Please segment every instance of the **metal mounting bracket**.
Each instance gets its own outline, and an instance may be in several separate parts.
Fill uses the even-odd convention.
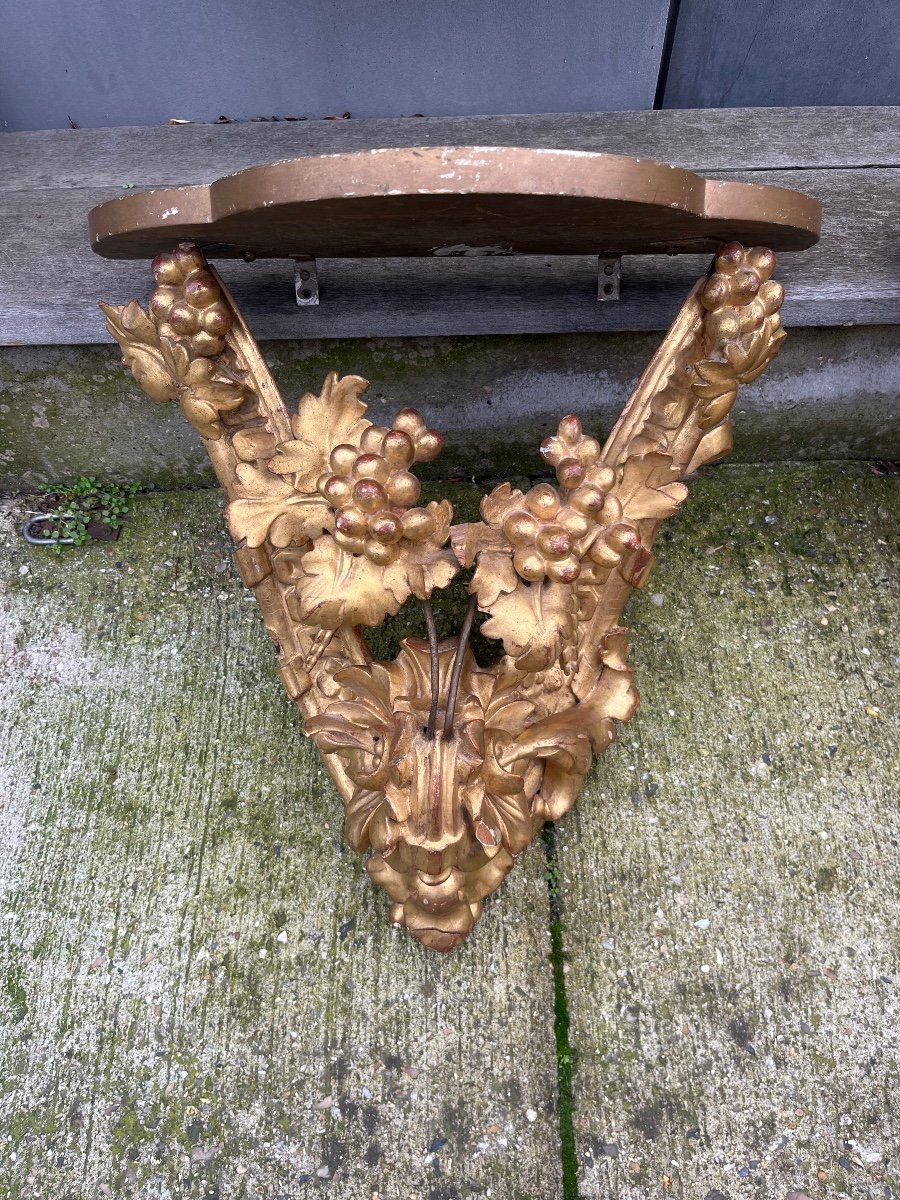
[[[598,273],[597,298],[598,302],[618,301],[620,297],[620,279],[621,257],[598,257]]]
[[[294,258],[295,266],[295,293],[297,306],[311,306],[319,304],[319,291],[316,262],[315,257],[298,257]]]

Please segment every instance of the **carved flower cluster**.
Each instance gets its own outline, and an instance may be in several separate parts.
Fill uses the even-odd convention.
[[[730,243],[721,250],[715,261],[715,272],[708,280],[701,294],[702,304],[709,314],[706,320],[706,331],[715,348],[762,329],[767,319],[780,309],[784,296],[783,286],[770,278],[775,266],[775,255],[768,249],[756,247],[745,250],[737,243]]]
[[[376,565],[387,566],[401,554],[401,540],[423,542],[435,534],[435,518],[427,509],[414,507],[420,495],[420,482],[408,469],[416,462],[434,459],[443,447],[443,436],[428,429],[418,411],[407,408],[397,414],[390,429],[372,425],[363,432],[359,448],[350,444],[339,444],[330,452],[329,469],[318,480],[318,490],[336,512],[334,538],[341,548],[353,553],[363,553]]]
[[[171,253],[158,255],[152,262],[152,272],[157,285],[150,298],[149,308],[157,323],[161,335],[185,340],[193,353],[205,357],[217,355],[225,348],[224,338],[231,325],[231,318],[220,289],[199,250],[189,243],[182,243]]]

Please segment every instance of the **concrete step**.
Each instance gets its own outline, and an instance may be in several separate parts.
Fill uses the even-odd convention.
[[[328,370],[364,376],[371,384],[367,397],[373,420],[388,420],[400,407],[412,405],[446,436],[445,451],[428,469],[435,478],[508,478],[511,473],[534,474],[545,469],[537,448],[566,412],[578,413],[592,432],[608,432],[661,339],[659,332],[550,335],[268,342],[262,347],[291,412],[303,391],[318,391]],[[147,398],[124,368],[116,346],[0,346],[0,495],[89,474],[106,480],[173,488],[214,482],[204,447],[176,404],[160,405]],[[900,459],[900,324],[850,328],[792,329],[779,356],[762,376],[741,391],[734,413],[735,448],[731,461],[855,459]]]

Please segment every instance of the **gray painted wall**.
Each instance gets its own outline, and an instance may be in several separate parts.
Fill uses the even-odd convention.
[[[664,92],[664,108],[841,105],[895,105],[900,103],[900,3],[896,0],[740,0],[680,0]]]
[[[323,0],[260,0],[251,4],[222,0],[152,0],[39,0],[5,5],[0,53],[0,129],[18,130],[65,127],[70,119],[84,127],[160,124],[175,116],[209,123],[222,114],[238,119],[277,115],[321,117],[350,111],[356,117],[620,110],[652,108],[670,0]]]
[[[351,112],[354,117],[428,116],[754,106],[883,105],[900,104],[900,1],[888,0],[658,0],[257,0],[253,4],[227,0],[152,0],[39,0],[5,4],[0,52],[0,131],[64,128],[72,121],[83,127],[154,125],[175,117],[201,122],[275,116],[320,117]]]

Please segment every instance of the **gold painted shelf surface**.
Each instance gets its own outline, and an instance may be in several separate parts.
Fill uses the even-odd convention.
[[[820,231],[821,207],[813,198],[781,187],[705,179],[694,172],[645,159],[583,151],[478,146],[389,149],[286,160],[240,171],[207,184],[134,193],[98,206],[90,215],[91,247],[105,257],[123,259],[151,257],[186,239],[203,247],[208,257],[235,257],[246,253],[262,257],[386,257],[482,254],[599,255],[711,252],[730,240],[763,244],[775,250],[802,250],[814,244]]]
[[[280,255],[303,224],[299,185],[324,199],[318,231],[362,247],[422,247],[439,232],[449,247],[500,234],[502,216],[516,217],[505,235],[520,246],[563,245],[588,234],[587,212],[606,213],[621,247],[668,245],[674,231],[716,250],[711,272],[696,283],[604,444],[570,412],[535,455],[554,476],[523,493],[504,482],[481,500],[480,520],[455,524],[449,500],[422,505],[414,465],[437,458],[444,442],[415,409],[403,408],[384,426],[367,419],[365,379],[332,373],[289,412],[234,301],[196,244],[173,241],[195,227],[162,225],[183,215],[173,192],[135,196],[94,210],[92,230],[109,230],[102,252],[162,249],[151,264],[156,286],[147,305],[102,306],[127,365],[151,399],[177,402],[204,442],[228,501],[225,513],[242,579],[255,593],[277,652],[281,677],[345,802],[347,839],[392,901],[391,918],[432,949],[452,950],[471,932],[483,908],[545,821],[561,818],[574,803],[594,755],[605,751],[638,705],[621,614],[631,591],[647,582],[655,533],[688,496],[683,480],[732,448],[730,413],[740,386],[754,381],[780,349],[782,294],[771,249],[730,240],[739,231],[762,231],[774,245],[804,246],[815,240],[819,210],[814,200],[778,189],[711,183],[672,168],[609,156],[460,149],[327,157],[257,168],[189,193],[208,209],[212,197]],[[406,639],[392,663],[374,662],[360,629],[377,626],[409,600],[422,602],[428,639]],[[460,636],[438,641],[431,597],[459,577],[470,597]],[[494,662],[476,662],[469,636],[478,610],[486,616],[480,632],[498,646]],[[347,231],[340,235],[339,212],[347,211]],[[393,189],[385,162],[398,166]],[[394,215],[379,228],[378,211]]]

